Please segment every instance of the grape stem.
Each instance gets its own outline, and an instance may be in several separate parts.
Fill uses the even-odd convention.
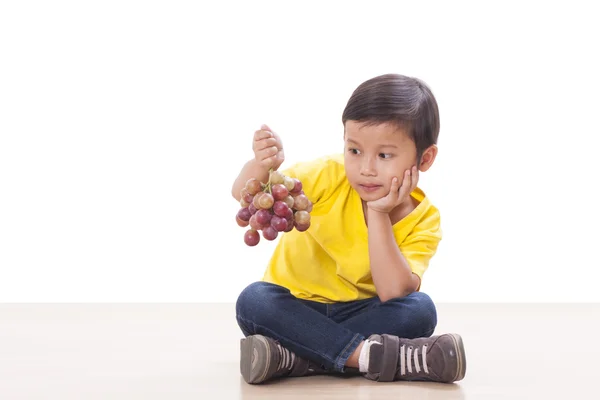
[[[263,192],[265,188],[266,190],[269,194],[272,194],[271,187],[272,187],[271,178],[273,170],[273,168],[270,168],[269,171],[269,177],[268,181],[263,187]]]

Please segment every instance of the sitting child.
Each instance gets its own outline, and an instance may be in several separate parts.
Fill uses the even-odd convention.
[[[301,182],[303,191],[312,204],[309,229],[283,232],[262,280],[251,284],[240,294],[236,305],[237,321],[245,337],[241,342],[240,370],[245,381],[254,384],[285,376],[293,377],[325,373],[355,373],[375,381],[420,380],[450,383],[464,378],[466,369],[466,361],[462,338],[457,334],[433,335],[437,322],[436,307],[428,295],[420,291],[421,281],[441,238],[439,211],[417,185],[419,174],[432,166],[437,154],[437,142],[440,125],[437,102],[425,82],[393,73],[370,79],[358,86],[348,101],[342,117],[344,129],[344,153],[297,164],[279,172]],[[247,181],[254,178],[266,183],[271,171],[277,171],[285,159],[280,136],[264,124],[254,135],[253,148],[254,158],[246,163],[232,186],[232,196],[239,201]]]

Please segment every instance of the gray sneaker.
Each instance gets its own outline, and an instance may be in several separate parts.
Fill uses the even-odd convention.
[[[363,375],[368,379],[379,381],[392,381],[396,380],[415,381],[429,381],[449,383],[464,379],[466,368],[466,358],[462,338],[456,334],[447,334],[426,338],[406,339],[384,334],[384,335],[371,335],[368,340],[376,342],[370,345],[368,371]]]
[[[275,339],[260,335],[253,335],[245,338],[241,339],[241,344],[240,371],[245,381],[250,384],[257,384],[274,378],[285,377],[295,377],[313,375],[326,373],[328,372],[315,363],[299,357],[289,350],[283,347]]]

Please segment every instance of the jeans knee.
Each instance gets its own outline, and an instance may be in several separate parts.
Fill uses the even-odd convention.
[[[239,295],[236,304],[236,319],[238,324],[245,336],[253,335],[257,333],[257,325],[269,326],[271,316],[276,311],[272,308],[276,302],[276,298],[282,294],[289,293],[289,291],[283,287],[266,282],[258,281],[247,286]]]
[[[437,311],[434,303],[430,296],[422,292],[414,292],[408,297],[412,297],[414,304],[414,311],[415,309],[414,317],[420,327],[422,328],[423,332],[422,336],[427,337],[432,335],[437,325]]]
[[[394,303],[393,306],[398,306],[400,315],[401,325],[398,327],[404,335],[411,336],[406,338],[423,337],[428,337],[432,335],[437,325],[437,313],[435,305],[432,300],[427,294],[420,292],[414,292],[405,297],[393,299],[389,301]]]
[[[250,284],[239,294],[236,304],[236,314],[238,318],[241,317],[245,319],[249,319],[254,315],[258,314],[262,310],[269,304],[269,297],[271,297],[278,286],[262,281],[258,281]]]

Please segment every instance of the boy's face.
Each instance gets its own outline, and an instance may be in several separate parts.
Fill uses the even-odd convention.
[[[359,194],[363,201],[373,201],[388,195],[390,190],[393,177],[398,177],[402,181],[405,171],[416,165],[417,155],[415,144],[404,130],[391,123],[384,123],[377,125],[367,125],[354,121],[347,121],[345,125],[344,141],[345,145],[344,152],[346,175],[351,185]]]

